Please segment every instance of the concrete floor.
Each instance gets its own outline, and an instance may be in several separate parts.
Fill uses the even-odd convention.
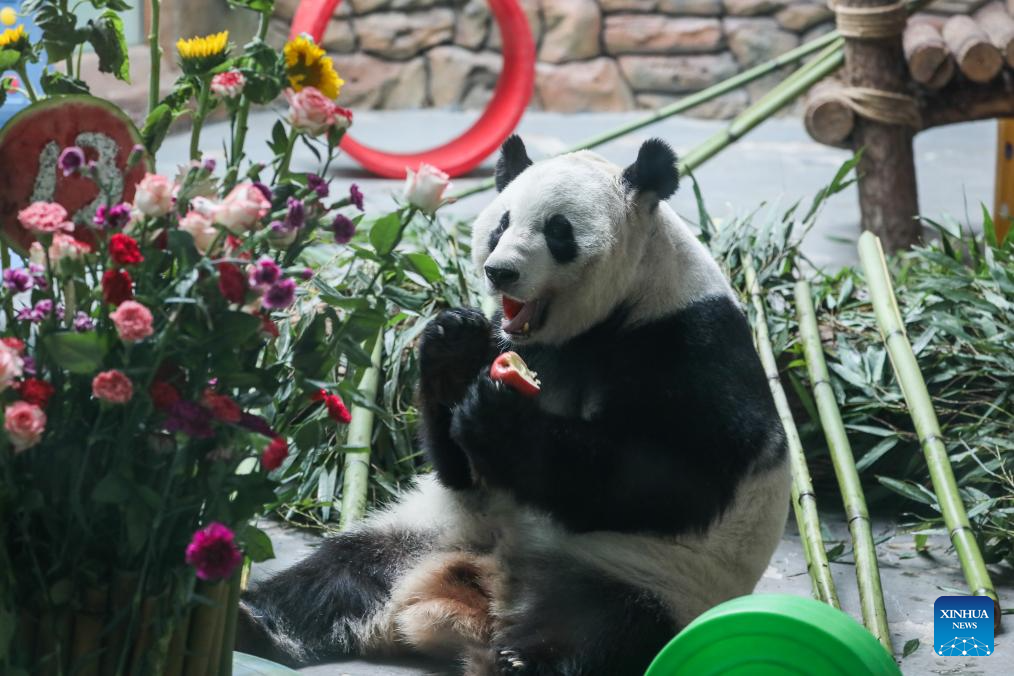
[[[765,202],[784,208],[798,199],[807,202],[830,178],[849,153],[819,145],[809,140],[797,118],[772,120],[699,169],[697,176],[713,217],[743,215]],[[878,549],[896,654],[905,674],[975,674],[986,676],[1014,673],[1014,649],[1010,631],[997,637],[995,655],[984,658],[937,658],[932,650],[932,605],[935,598],[965,587],[955,556],[947,550],[947,539],[932,539],[929,554],[917,554],[908,535],[889,537]],[[975,225],[980,202],[992,204],[995,131],[992,121],[951,126],[920,134],[915,144],[922,213],[935,217],[946,213]],[[357,112],[353,130],[357,140],[404,153],[438,145],[468,126],[474,114],[436,111]],[[635,113],[565,115],[529,112],[518,127],[534,160],[560,151],[572,143],[638,117]],[[855,262],[854,244],[859,220],[857,199],[854,187],[829,202],[803,249],[817,265],[839,265]],[[684,151],[724,126],[719,122],[674,118],[602,147],[599,152],[619,164],[629,164],[643,139],[658,135]],[[809,595],[810,588],[795,527],[791,524],[756,591]],[[412,676],[441,673],[433,664],[410,665],[355,661],[301,670],[317,676]],[[401,182],[371,178],[348,158],[342,157],[333,171],[338,186],[355,181],[365,190],[369,211],[389,208]],[[277,559],[254,568],[255,578],[290,564],[305,555],[315,539],[304,534],[272,526]],[[836,562],[832,567],[844,610],[857,618],[860,613],[852,565]],[[257,161],[269,160],[268,151],[256,141],[268,138],[275,115],[267,111],[254,116],[250,150]],[[183,136],[169,139],[160,156],[163,172],[186,160],[187,142]],[[446,211],[465,217],[477,212],[490,197],[480,194],[448,207]],[[697,210],[687,183],[670,203],[693,222]],[[1008,605],[1014,598],[1014,573],[1008,568],[995,571],[998,590]],[[220,148],[227,129],[222,123],[207,127],[202,147]],[[825,522],[833,538],[848,540],[841,516],[825,513]],[[493,158],[470,176],[455,180],[456,186],[465,187],[492,174]],[[301,147],[292,165],[297,170],[313,171],[314,159]],[[916,638],[921,646],[907,658],[900,657],[903,646]],[[894,527],[885,521],[877,533],[891,536]]]

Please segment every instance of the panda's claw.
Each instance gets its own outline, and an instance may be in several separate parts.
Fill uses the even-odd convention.
[[[420,339],[419,349],[422,391],[424,395],[443,405],[454,405],[463,397],[467,387],[482,367],[490,362],[495,354],[495,345],[491,324],[479,310],[470,308],[455,308],[440,312],[425,328]]]
[[[497,663],[498,669],[501,674],[508,674],[515,675],[524,673],[528,666],[526,662],[518,651],[511,649],[503,649],[498,651]]]

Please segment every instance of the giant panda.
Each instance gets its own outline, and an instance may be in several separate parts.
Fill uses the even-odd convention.
[[[698,614],[723,601],[753,591],[783,531],[788,511],[789,480],[784,434],[742,310],[716,262],[665,202],[677,189],[676,156],[666,142],[649,139],[626,169],[584,150],[533,164],[518,136],[504,143],[496,168],[497,195],[474,222],[473,258],[494,296],[507,299],[512,311],[489,320],[477,309],[447,309],[426,327],[420,341],[422,442],[434,469],[393,505],[368,517],[361,525],[324,542],[308,559],[252,588],[243,598],[239,648],[291,664],[304,664],[351,656],[412,652],[445,657],[464,675],[639,676],[662,647]],[[540,376],[543,391],[532,399],[489,378],[490,362],[503,350],[517,351]]]

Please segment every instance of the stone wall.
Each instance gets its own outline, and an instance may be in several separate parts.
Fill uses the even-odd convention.
[[[612,111],[656,107],[731,76],[832,29],[834,19],[824,0],[521,0],[538,47],[537,82],[531,107],[553,111]],[[343,105],[359,108],[413,108],[418,107],[481,108],[491,96],[501,65],[499,32],[484,0],[344,0],[329,25],[324,41],[346,83],[341,99]],[[709,117],[726,117],[736,114],[785,75],[776,73],[697,109],[696,114]],[[298,0],[278,0],[272,40],[283,41]]]

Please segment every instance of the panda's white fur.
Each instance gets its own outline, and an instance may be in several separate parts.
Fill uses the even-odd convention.
[[[666,145],[646,147],[626,171],[587,151],[530,164],[519,141],[511,140],[497,169],[501,192],[474,221],[474,264],[522,271],[508,292],[517,301],[545,303],[545,319],[524,335],[490,327],[476,314],[448,314],[428,329],[422,346],[424,442],[436,468],[396,502],[325,546],[309,560],[256,588],[244,601],[241,646],[278,659],[302,663],[348,654],[377,654],[407,649],[458,658],[464,674],[638,674],[664,639],[716,603],[753,591],[783,531],[788,508],[789,484],[783,436],[731,287],[704,247],[663,200],[675,187],[675,176],[652,177],[675,161]],[[616,433],[604,418],[617,410],[616,386],[595,379],[597,364],[581,362],[580,354],[609,355],[609,342],[635,336],[659,355],[633,355],[631,364],[679,363],[680,355],[663,355],[670,325],[677,331],[697,316],[717,324],[683,346],[709,355],[728,338],[713,333],[729,330],[730,357],[745,371],[746,389],[733,383],[729,394],[748,412],[731,411],[733,436],[742,420],[746,449],[724,436],[722,448],[695,450],[690,465],[674,464],[662,449],[641,457],[633,446],[620,458],[604,458],[596,436]],[[517,349],[545,369],[544,390],[534,402],[522,401],[488,383],[483,330],[497,349]],[[586,443],[590,460],[619,473],[600,486],[644,484],[644,505],[635,494],[610,494],[616,517],[593,499],[584,508],[552,493],[577,477],[600,477],[576,463]],[[538,450],[511,447],[509,436],[528,438],[527,447],[542,444],[559,430],[560,439],[587,439],[567,463],[552,465],[553,444]],[[562,213],[573,226],[565,264],[546,246],[545,223]],[[717,503],[692,514],[680,514],[681,496],[659,490],[659,480]],[[658,468],[662,476],[629,479],[626,462]],[[696,467],[702,483],[715,485],[714,496],[674,469]],[[676,382],[656,397],[678,400],[682,387]],[[531,468],[541,462],[560,475],[547,477]],[[686,438],[708,440],[708,431],[687,429]],[[665,439],[682,437],[651,419]],[[518,408],[509,423],[500,421],[498,411]],[[698,453],[717,452],[715,470]],[[672,373],[697,373],[693,363]],[[723,448],[742,460],[726,460]]]

